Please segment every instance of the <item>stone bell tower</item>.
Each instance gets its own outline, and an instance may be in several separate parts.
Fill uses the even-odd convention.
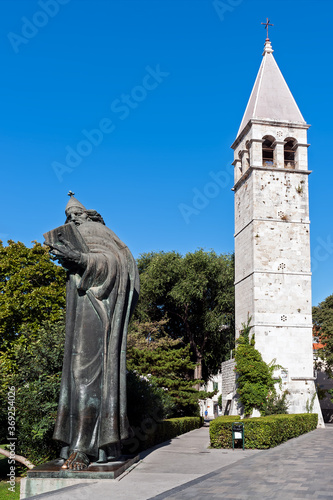
[[[309,175],[307,155],[307,130],[309,126],[305,121],[274,59],[271,43],[268,37],[265,43],[262,62],[235,141],[232,146],[234,150],[235,234],[235,276],[236,338],[250,315],[255,337],[255,345],[267,363],[274,359],[284,368],[279,374],[283,381],[283,390],[289,389],[289,413],[306,413],[306,403],[310,404],[315,393],[312,344],[311,284],[308,181]],[[319,413],[319,424],[323,423],[318,399],[315,394],[313,412]]]

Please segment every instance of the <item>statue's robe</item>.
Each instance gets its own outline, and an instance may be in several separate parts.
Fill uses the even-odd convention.
[[[137,301],[139,290],[139,276],[135,261],[126,245],[110,230],[100,223],[94,222],[85,222],[77,227],[89,251],[83,254],[80,265],[68,271],[66,306],[66,336],[63,368],[58,411],[53,439],[63,442],[61,457],[67,459],[71,450],[78,450],[87,454],[91,460],[115,459],[120,453],[120,442],[130,436],[130,429],[127,417],[126,390],[126,336],[129,319]]]

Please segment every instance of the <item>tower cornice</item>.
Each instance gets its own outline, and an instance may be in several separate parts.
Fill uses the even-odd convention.
[[[261,119],[251,118],[241,132],[239,134],[231,146],[232,149],[236,149],[237,147],[247,134],[249,131],[252,125],[264,125],[268,126],[288,128],[308,130],[312,126],[304,122],[293,122],[285,120],[281,120],[277,121],[278,120],[265,119]]]
[[[269,171],[274,173],[279,172],[287,173],[300,174],[304,174],[309,175],[313,172],[309,170],[301,170],[284,168],[272,167],[262,166],[264,167],[254,166],[250,166],[235,184],[233,188],[230,190],[235,191],[236,191],[241,184],[248,178],[253,171],[265,171],[265,172]]]

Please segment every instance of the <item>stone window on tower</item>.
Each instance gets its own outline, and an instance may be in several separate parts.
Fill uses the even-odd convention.
[[[289,138],[288,137],[285,141],[284,150],[284,167],[290,169],[295,169],[295,147],[296,143],[295,139]]]
[[[241,170],[243,174],[250,166],[249,155],[249,145],[247,140],[246,149],[240,150],[238,154],[240,162],[241,162]]]
[[[246,146],[246,151],[245,158],[246,168],[249,168],[250,164],[250,141],[246,141],[245,148]]]
[[[262,156],[263,166],[274,166],[274,146],[275,140],[273,137],[269,136],[265,136],[263,137],[262,150]]]

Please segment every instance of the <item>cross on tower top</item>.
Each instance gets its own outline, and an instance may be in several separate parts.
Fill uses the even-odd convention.
[[[70,190],[68,193],[68,196],[72,197],[73,196],[76,194]]]
[[[267,17],[266,19],[266,23],[262,23],[260,24],[264,25],[267,30],[267,38],[265,39],[269,40],[268,31],[268,27],[271,26],[275,26],[272,24],[270,24],[270,21]]]

